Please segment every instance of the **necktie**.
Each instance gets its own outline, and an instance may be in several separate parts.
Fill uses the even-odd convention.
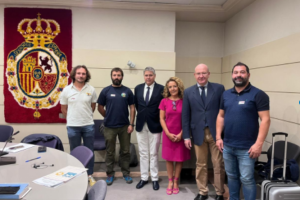
[[[145,101],[146,101],[146,105],[148,105],[149,101],[150,89],[150,87],[147,87],[147,91]]]
[[[202,92],[201,93],[201,98],[203,102],[204,106],[206,103],[206,98],[205,91],[205,87],[204,86],[200,86]]]

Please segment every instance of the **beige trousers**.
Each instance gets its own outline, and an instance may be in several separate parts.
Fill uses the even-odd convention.
[[[214,140],[209,130],[209,128],[205,128],[205,135],[204,140],[201,146],[195,145],[195,151],[197,160],[196,163],[196,180],[200,195],[207,195],[208,193],[208,186],[207,188],[208,178],[207,166],[208,160],[208,150],[210,150],[214,173],[214,184],[216,192],[217,195],[221,195],[225,192],[224,187],[225,172],[223,158],[222,154],[218,149]]]

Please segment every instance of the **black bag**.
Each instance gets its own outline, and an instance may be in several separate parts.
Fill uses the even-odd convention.
[[[134,144],[130,143],[130,167],[134,167],[138,166],[138,160],[135,147]],[[121,163],[119,158],[119,166],[121,166]],[[121,155],[121,150],[120,148],[119,155]]]

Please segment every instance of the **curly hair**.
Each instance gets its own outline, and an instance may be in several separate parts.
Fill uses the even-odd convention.
[[[164,98],[170,97],[171,95],[168,89],[168,83],[172,81],[173,81],[177,84],[178,88],[178,95],[180,99],[183,99],[184,86],[182,80],[180,78],[176,77],[170,77],[168,81],[166,82],[163,92],[163,94],[162,94]]]
[[[75,79],[76,71],[81,68],[84,68],[86,72],[86,78],[85,83],[88,82],[90,82],[88,81],[92,78],[91,77],[90,73],[85,65],[79,65],[75,67],[74,67],[71,72],[70,75],[71,79],[72,77],[73,82],[75,82]]]

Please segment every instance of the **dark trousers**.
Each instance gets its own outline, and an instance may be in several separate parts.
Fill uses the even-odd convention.
[[[108,176],[111,176],[115,174],[114,168],[115,158],[116,140],[117,135],[120,143],[120,145],[121,153],[119,158],[120,160],[121,166],[121,170],[123,174],[123,176],[127,176],[130,174],[130,170],[129,166],[130,162],[130,136],[132,135],[127,133],[128,125],[118,128],[111,128],[105,127],[104,132],[105,141],[106,145],[106,165],[107,169],[106,172]]]

